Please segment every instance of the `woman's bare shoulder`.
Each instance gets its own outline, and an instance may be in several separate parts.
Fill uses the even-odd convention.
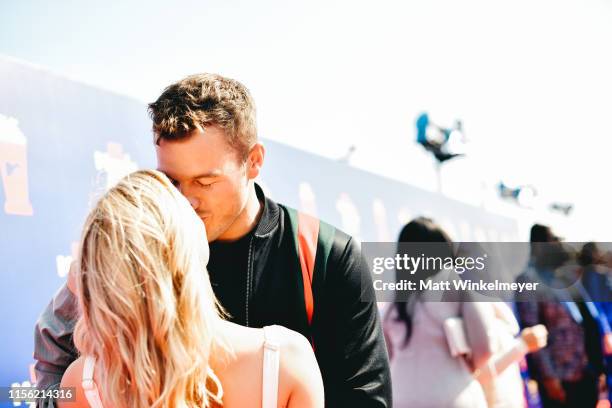
[[[277,335],[280,351],[280,380],[279,395],[288,407],[299,407],[303,406],[316,407],[323,407],[323,385],[320,371],[311,344],[308,339],[298,332],[279,326],[270,327]]]
[[[80,357],[70,365],[64,374],[60,386],[64,389],[72,389],[76,397],[72,401],[58,400],[58,408],[87,408],[89,407],[82,388],[82,377],[84,361],[84,357]]]

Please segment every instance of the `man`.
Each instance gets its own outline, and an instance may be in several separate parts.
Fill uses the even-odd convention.
[[[537,299],[522,299],[516,303],[521,326],[527,327],[542,323],[547,329],[549,334],[547,347],[527,357],[531,377],[538,382],[543,408],[582,408],[595,407],[598,399],[598,387],[599,377],[603,370],[603,360],[598,322],[599,313],[585,290],[567,268],[563,268],[572,256],[560,241],[547,226],[536,224],[531,228],[531,257],[529,269],[517,279],[523,282],[540,282],[543,291]]]
[[[247,89],[237,81],[212,74],[202,74],[188,77],[168,87],[150,107],[158,166],[187,198],[206,226],[211,252],[208,268],[215,292],[233,322],[252,327],[279,324],[302,333],[312,342],[324,380],[326,407],[391,407],[391,388],[387,353],[375,303],[361,300],[374,298],[368,270],[357,241],[335,229],[324,273],[316,270],[312,282],[314,313],[310,324],[307,318],[304,289],[296,245],[296,234],[290,223],[288,209],[265,197],[261,188],[254,182],[264,162],[264,147],[257,139],[254,103]],[[37,322],[35,354],[38,385],[44,388],[56,386],[64,370],[76,356],[71,337],[76,311],[73,297],[64,286]]]

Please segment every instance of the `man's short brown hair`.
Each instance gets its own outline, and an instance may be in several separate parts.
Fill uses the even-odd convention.
[[[154,141],[157,145],[161,139],[175,140],[187,137],[189,133],[197,129],[204,130],[205,126],[215,125],[221,127],[227,135],[229,145],[233,147],[241,158],[246,159],[250,149],[255,143],[257,139],[256,118],[254,101],[246,87],[238,81],[216,74],[204,73],[189,76],[167,87],[155,102],[148,104],[148,110],[153,122]]]

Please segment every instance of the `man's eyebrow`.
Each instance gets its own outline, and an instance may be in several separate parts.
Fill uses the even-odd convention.
[[[219,170],[214,170],[209,172],[208,172],[192,177],[194,179],[208,178],[212,178],[220,176],[223,173]]]
[[[194,176],[188,177],[191,179],[212,178],[220,176],[222,174],[221,170],[214,170],[212,171],[211,171]],[[156,169],[159,171],[164,174],[169,178],[174,180],[175,179],[172,175],[167,172],[160,169]]]

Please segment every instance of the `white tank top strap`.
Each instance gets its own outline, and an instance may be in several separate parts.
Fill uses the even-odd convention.
[[[94,381],[93,377],[96,360],[93,356],[86,356],[83,368],[82,381],[82,387],[89,405],[92,408],[103,408],[98,389]]]
[[[273,326],[267,326],[263,328],[264,332],[264,346],[262,388],[262,408],[277,408],[278,404],[278,392],[280,353],[280,345],[276,333],[276,328]]]

